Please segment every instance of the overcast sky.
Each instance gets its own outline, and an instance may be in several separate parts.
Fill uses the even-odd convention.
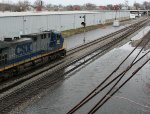
[[[116,4],[125,3],[125,0],[42,0],[46,3],[49,3],[59,5],[59,4],[66,5],[73,5],[77,4],[78,5],[82,5],[86,3],[92,3],[98,5],[103,5],[112,4]],[[139,3],[143,3],[143,1],[150,1],[150,0],[128,0],[129,5],[134,5],[132,4],[136,2],[135,1]],[[0,0],[2,3],[2,1],[6,2],[10,1],[8,2],[17,2],[20,0]],[[35,0],[28,0],[29,2],[34,3]],[[23,1],[25,0],[21,0],[19,1]]]

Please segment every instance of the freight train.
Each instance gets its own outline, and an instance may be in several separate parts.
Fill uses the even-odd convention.
[[[37,33],[22,35],[20,37],[8,38],[4,38],[4,41],[0,41],[0,77],[8,77],[12,76],[17,75],[30,69],[34,68],[38,66],[49,62],[52,61],[57,58],[63,57],[66,55],[66,51],[63,45],[64,45],[64,39],[61,34],[62,33],[52,30],[50,31],[43,31],[39,33]]]

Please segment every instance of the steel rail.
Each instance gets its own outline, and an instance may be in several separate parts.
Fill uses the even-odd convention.
[[[17,84],[21,83],[32,78],[41,73],[45,72],[47,70],[55,67],[61,63],[61,61],[59,62],[58,63],[53,65],[50,67],[49,67],[46,69],[37,73],[38,74],[35,74],[30,77],[24,78],[19,80],[21,81],[17,82],[16,82],[10,85],[5,87],[5,88],[9,89],[13,87]],[[89,41],[88,45],[84,44],[87,46],[83,47],[85,46],[78,47],[78,50],[77,48],[74,50],[77,50],[72,52],[68,54],[67,55],[67,56],[76,52],[90,46],[91,45],[94,45],[95,44],[95,40],[97,44],[98,42],[103,41],[105,40],[103,39],[103,40],[99,39],[101,40],[99,41],[96,40],[95,39],[94,44],[93,44],[93,40],[91,44]],[[4,90],[2,87],[0,90],[0,93],[4,92]],[[142,23],[146,20],[143,20],[138,23]],[[112,34],[108,35],[109,36]],[[129,26],[128,28],[130,28]],[[122,31],[124,31],[123,29]],[[135,25],[136,25],[136,24],[135,23]],[[132,26],[133,28],[133,25]],[[117,31],[117,33],[118,33],[118,32]],[[106,40],[106,37],[105,39]],[[63,62],[62,61],[62,63],[63,63]]]
[[[84,44],[74,48],[67,51],[67,55],[69,55],[75,52],[76,52],[81,48],[85,48],[93,44],[93,45],[101,41],[103,41],[112,37],[118,34],[119,33],[129,29],[132,27],[136,26],[137,24],[137,22],[133,23],[135,24],[132,24],[129,26],[115,32],[109,34],[100,38],[94,40]],[[138,24],[142,23],[147,19],[145,19],[139,22],[138,23]]]
[[[137,48],[143,41],[142,39],[138,44],[130,53],[118,66],[111,74],[106,77],[104,81],[103,81],[93,90],[82,100],[67,113],[67,114],[71,114],[81,107],[82,105],[83,107],[83,103],[86,104],[84,103],[87,98],[88,100],[88,96],[89,98],[98,88],[99,90],[99,86],[100,87],[113,75],[120,67],[129,57]],[[138,55],[140,54],[143,49],[142,49]],[[137,58],[136,56],[135,60]],[[135,61],[134,59],[133,63]],[[147,44],[149,41],[146,43]]]
[[[144,44],[143,48],[142,48],[134,59],[131,63],[129,67],[128,66],[126,70],[122,75],[117,81],[110,89],[101,99],[89,112],[88,114],[94,114],[92,113],[96,112],[96,110],[97,110],[108,100],[104,100],[113,90],[116,86],[121,80],[127,72],[127,70],[131,68],[132,67],[134,62],[142,51],[149,42],[150,40],[149,38],[148,41]],[[132,78],[129,77],[125,82],[130,79]],[[150,51],[149,51],[145,54],[147,55]],[[123,82],[123,84],[121,86],[125,84]],[[150,60],[149,58],[148,61],[146,63]]]
[[[64,67],[64,68],[69,66],[74,63],[78,61],[84,57],[88,56],[86,55],[82,57],[81,58],[74,61]],[[97,50],[93,51],[92,52],[92,53],[100,49],[101,48],[103,47],[98,48]],[[113,42],[108,43],[112,45],[111,43]],[[38,73],[37,75],[41,73],[42,72]],[[106,45],[108,45],[107,43]],[[91,55],[91,52],[90,53]]]
[[[74,107],[66,114],[71,114],[78,110],[82,106],[90,100],[100,92],[103,90],[109,85],[113,82],[119,77],[124,74],[126,73],[124,72],[130,69],[128,68],[130,68],[134,65],[145,56],[150,52],[148,52],[144,55],[138,60],[134,63],[135,59],[133,60],[130,66],[128,66],[126,70],[121,73],[115,78],[112,80],[106,85],[97,92],[96,91],[110,78],[120,67],[129,57],[135,50],[136,48],[137,50],[137,48],[143,41],[142,39],[137,45],[128,55],[118,66],[111,74],[106,77],[104,81],[103,81],[93,90],[82,100]],[[150,40],[149,38],[148,42],[145,43],[145,45],[140,51],[137,55],[139,55],[144,48],[148,43]],[[134,57],[137,58],[137,57],[138,56]],[[95,95],[92,95],[93,94]]]
[[[119,78],[117,81],[110,89],[101,99],[98,103],[94,106],[88,114],[89,114],[93,111],[92,110],[95,110],[102,101],[111,93],[116,86],[121,80],[124,76],[132,67],[133,66],[131,62],[130,67],[129,65],[123,73],[120,73],[122,74],[118,77],[117,75],[117,78]],[[146,53],[146,55],[147,55],[147,54]]]
[[[108,95],[106,99],[100,104],[97,104],[97,107],[94,108],[87,113],[89,114],[93,114],[102,106],[109,100],[112,96],[124,86],[135,74],[147,64],[150,60],[150,57],[148,60],[144,62],[141,66],[134,71],[131,76],[118,87],[112,94]]]
[[[5,99],[6,97],[6,99],[12,95],[18,94],[16,93],[19,92],[19,93],[25,89],[30,86],[35,85],[36,82],[40,82],[41,80],[46,78],[46,76],[45,76],[41,78],[28,85],[24,86],[25,87],[21,89],[16,91],[9,95],[1,99],[0,101]],[[139,28],[145,25],[143,24],[142,26],[142,23],[139,27],[139,24],[137,27],[133,28],[133,31],[130,31],[128,35],[124,35],[124,37],[122,38],[120,37],[119,39],[115,39],[118,41],[116,41],[117,43],[123,40],[124,38],[125,40],[125,37],[129,36],[132,32],[137,30]],[[3,108],[2,110],[2,106],[0,110],[2,111],[8,108],[9,107],[11,107],[13,103],[11,105],[11,103],[8,105],[3,107]],[[109,45],[112,44],[112,47],[115,43],[116,45],[115,40],[111,41],[113,42],[107,43],[109,44],[104,46],[107,46]],[[48,84],[51,83],[56,83],[60,80],[57,81],[57,79],[54,79],[54,81],[50,82]],[[58,71],[64,69],[62,68],[66,68],[67,64],[66,66],[62,67],[59,69],[58,70]],[[21,102],[20,99],[16,99],[18,100],[15,102],[14,100],[15,103],[18,102],[18,103]],[[27,97],[22,97],[20,98],[24,99]],[[39,87],[36,88],[37,90],[40,89],[40,87],[38,88]],[[97,50],[101,48],[99,48],[97,49],[93,52],[95,52],[96,50],[99,51]],[[75,64],[75,61],[71,64],[70,64],[71,66],[74,62]],[[44,82],[44,85],[47,84],[46,82],[45,84]],[[36,93],[35,91],[34,93]],[[80,59],[81,61],[81,58]],[[77,60],[76,61],[77,63]]]

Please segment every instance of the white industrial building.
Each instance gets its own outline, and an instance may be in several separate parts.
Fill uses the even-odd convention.
[[[50,30],[54,29],[60,31],[78,28],[81,27],[81,23],[83,20],[84,19],[79,17],[82,16],[86,15],[86,22],[87,26],[92,25],[94,25],[102,23],[102,24],[112,20],[113,19],[115,19],[115,15],[118,19],[122,20],[127,19],[130,17],[130,13],[131,12],[122,10],[122,11],[115,12],[117,11],[99,11],[95,12],[83,11],[72,11],[54,12],[39,12],[41,13],[33,12],[14,12],[0,13],[0,40],[3,40],[4,37],[14,37],[18,36],[22,34],[25,34],[39,32],[45,30]]]

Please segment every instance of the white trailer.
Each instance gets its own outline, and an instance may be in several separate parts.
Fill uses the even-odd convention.
[[[136,15],[134,14],[130,14],[130,19],[135,19],[136,17]]]

